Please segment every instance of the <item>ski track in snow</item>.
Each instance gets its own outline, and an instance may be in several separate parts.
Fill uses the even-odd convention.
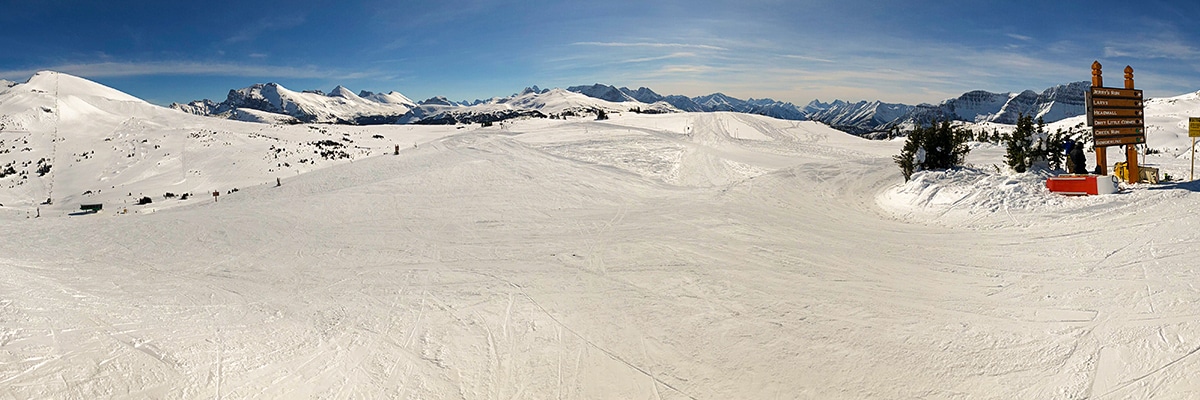
[[[1200,290],[1193,284],[1197,221],[1195,189],[1185,184],[1131,187],[1120,195],[1063,199],[1038,191],[1036,179],[970,170],[918,177],[905,186],[891,159],[900,143],[866,141],[814,124],[723,113],[615,117],[608,121],[516,121],[503,127],[455,129],[393,127],[372,131],[421,143],[394,156],[384,150],[288,175],[280,187],[265,183],[270,175],[239,177],[240,191],[131,214],[68,215],[79,201],[45,206],[41,218],[27,218],[29,207],[0,213],[0,392],[12,398],[543,398],[1187,398],[1199,395]],[[151,137],[166,128],[123,121],[110,136]],[[149,174],[125,187],[153,193],[162,183]],[[229,125],[227,141],[242,140],[237,126]],[[216,174],[204,178],[216,186],[232,187]],[[71,172],[62,167],[60,187],[70,184]],[[1183,161],[1161,159],[1171,169]]]

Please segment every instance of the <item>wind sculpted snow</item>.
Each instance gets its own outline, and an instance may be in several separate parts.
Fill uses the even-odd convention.
[[[392,127],[375,132],[386,137],[422,137],[416,147],[403,146],[398,156],[384,150],[286,173],[278,187],[238,152],[211,154],[243,166],[210,173],[201,187],[240,187],[239,191],[158,208],[71,216],[78,204],[62,199],[35,212],[35,204],[6,205],[0,219],[0,393],[13,398],[150,397],[154,398],[295,397],[486,398],[1186,398],[1196,396],[1200,324],[1192,246],[1198,243],[1195,184],[1129,186],[1123,194],[1088,198],[1051,198],[1025,176],[988,172],[987,163],[998,162],[996,148],[976,148],[972,170],[920,174],[907,185],[891,160],[900,143],[867,141],[817,124],[728,113],[617,115],[606,121],[525,119],[487,128]],[[158,192],[159,181],[129,180],[122,191]],[[257,125],[222,122],[230,137],[249,136]],[[1187,165],[1174,157],[1150,158],[1172,172]],[[63,164],[56,177],[82,176],[81,167]]]

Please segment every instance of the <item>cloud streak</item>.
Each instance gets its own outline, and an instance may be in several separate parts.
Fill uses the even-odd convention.
[[[226,63],[209,63],[185,61],[161,61],[159,62],[109,62],[62,64],[44,68],[0,71],[0,76],[16,78],[31,76],[38,71],[49,70],[85,77],[103,78],[110,77],[163,76],[178,75],[195,75],[281,78],[332,79],[360,79],[366,76],[373,76],[373,73],[359,71],[349,72],[310,66],[299,67]]]
[[[1200,60],[1200,50],[1182,41],[1172,38],[1150,38],[1134,41],[1115,41],[1107,43],[1104,47],[1104,57],[1113,57],[1144,58],[1161,59],[1188,60]]]
[[[664,60],[682,58],[690,58],[697,57],[697,54],[689,52],[678,52],[665,55],[659,56],[636,58],[624,60],[623,63],[631,64],[634,63],[641,63]]]
[[[795,59],[807,61],[811,61],[823,63],[835,63],[835,61],[830,59],[799,55],[783,55],[784,58]]]
[[[686,48],[707,50],[720,51],[727,51],[727,48],[717,46],[701,44],[671,43],[651,42],[576,42],[571,45],[582,46],[611,47],[632,47],[655,48]]]
[[[235,43],[252,41],[264,33],[271,31],[287,29],[299,26],[306,22],[306,18],[302,16],[273,16],[262,18],[252,23],[248,24],[248,27],[239,31],[234,35],[226,39],[226,43]]]

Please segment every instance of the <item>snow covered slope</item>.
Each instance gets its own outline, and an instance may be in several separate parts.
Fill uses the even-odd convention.
[[[1188,122],[1190,117],[1200,117],[1200,92],[1195,92],[1173,97],[1148,99],[1145,103],[1147,138],[1147,145],[1151,148],[1163,150],[1171,155],[1190,160],[1191,139],[1188,135]]]
[[[13,398],[666,398],[1193,398],[1200,390],[1193,373],[1200,367],[1200,293],[1193,286],[1200,186],[1190,183],[1130,186],[1121,194],[1081,198],[1049,196],[1034,175],[993,172],[989,167],[919,174],[906,184],[891,159],[900,141],[868,141],[818,124],[733,113],[622,114],[604,122],[581,118],[516,120],[491,128],[386,126],[335,133],[425,138],[418,146],[308,166],[276,187],[259,174],[259,124],[207,119],[146,105],[60,76],[57,90],[37,93],[41,81],[1,95],[6,141],[18,125],[34,138],[53,134],[55,118],[86,112],[118,124],[139,116],[124,132],[132,139],[170,133],[158,120],[226,133],[208,157],[229,168],[205,175],[213,187],[242,189],[156,208],[159,203],[72,217],[77,205],[58,200],[35,217],[32,203],[0,209],[0,395]],[[981,167],[1002,160],[1003,149],[977,144],[968,161]],[[282,142],[335,126],[298,126],[268,131]],[[1182,168],[1186,160],[1164,154],[1147,157],[1167,169]],[[121,190],[161,191],[153,180],[129,180]]]
[[[167,193],[199,195],[270,182],[329,165],[393,151],[396,144],[405,147],[453,132],[451,127],[417,132],[394,130],[385,132],[364,127],[255,124],[201,117],[153,105],[113,89],[74,76],[44,71],[0,93],[0,190],[0,205],[27,209],[48,199],[72,208],[84,203],[131,204],[145,196],[160,201]],[[289,117],[239,108],[233,115],[241,119],[264,122],[282,122]]]

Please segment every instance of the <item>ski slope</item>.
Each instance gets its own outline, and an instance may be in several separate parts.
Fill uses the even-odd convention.
[[[1045,193],[1034,176],[996,173],[987,166],[1002,161],[1003,149],[979,144],[968,160],[978,169],[918,174],[906,185],[891,159],[901,143],[862,140],[821,125],[730,113],[687,113],[663,115],[618,115],[609,120],[520,120],[489,128],[382,127],[370,134],[419,143],[393,155],[387,144],[355,157],[286,171],[278,188],[264,165],[248,164],[261,150],[209,154],[240,167],[206,173],[203,183],[124,179],[121,192],[159,193],[165,186],[241,189],[185,201],[156,199],[152,205],[109,207],[97,214],[73,215],[82,199],[5,205],[0,230],[0,395],[9,398],[489,398],[624,399],[809,398],[1192,398],[1200,395],[1200,291],[1194,286],[1200,198],[1196,183],[1135,185],[1116,195],[1066,199]],[[264,125],[212,120],[237,140],[251,141]],[[1147,162],[1170,171],[1186,171],[1188,159],[1161,153]],[[159,124],[208,123],[177,112],[144,118]],[[86,182],[87,165],[56,169],[57,180]],[[276,137],[286,141],[311,129],[299,125]],[[32,138],[53,125],[24,124]],[[129,135],[165,135],[158,127]]]

